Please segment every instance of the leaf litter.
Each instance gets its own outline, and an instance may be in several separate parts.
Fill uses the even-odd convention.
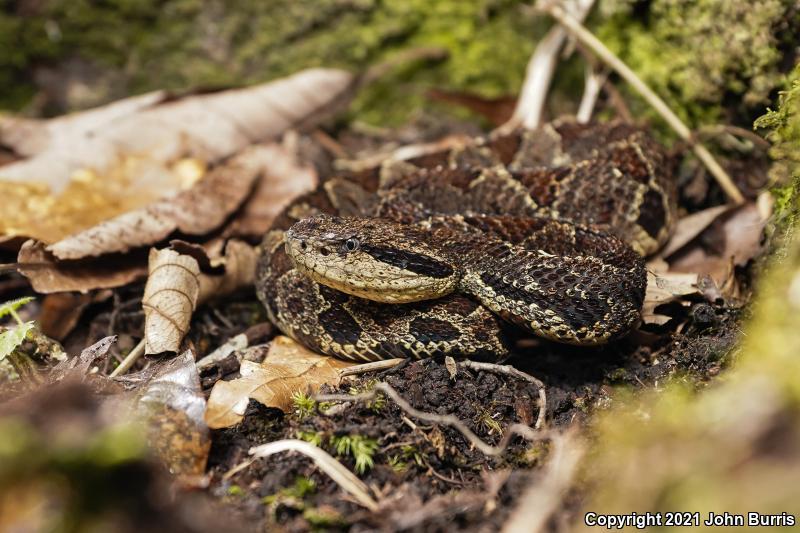
[[[3,227],[6,238],[29,236],[40,239],[23,244],[18,260],[38,292],[89,291],[105,287],[122,287],[147,276],[146,253],[162,257],[151,266],[144,297],[137,303],[148,312],[143,324],[126,335],[145,339],[148,353],[181,353],[173,358],[145,358],[133,364],[138,371],[112,381],[99,370],[113,359],[114,337],[104,338],[64,365],[56,364],[52,376],[94,375],[109,386],[108,394],[122,398],[119,388],[133,389],[130,404],[148,420],[150,445],[187,488],[209,486],[217,495],[238,487],[248,487],[240,502],[227,502],[260,523],[302,528],[321,513],[338,524],[362,523],[378,527],[446,527],[452,519],[502,524],[523,494],[560,492],[571,480],[566,470],[542,471],[544,482],[530,483],[559,451],[557,439],[530,446],[507,433],[514,423],[533,427],[538,411],[538,391],[530,382],[477,370],[453,370],[452,362],[422,361],[343,377],[342,369],[349,364],[315,355],[268,328],[260,340],[271,344],[252,344],[247,333],[264,315],[216,313],[214,298],[251,285],[255,251],[249,243],[259,237],[284,202],[315,185],[318,172],[298,159],[291,142],[251,145],[232,136],[207,153],[195,139],[176,151],[174,137],[154,156],[175,185],[169,193],[135,200],[139,205],[100,213],[75,225],[69,235]],[[752,203],[736,208],[713,206],[682,218],[666,251],[651,260],[643,330],[652,336],[645,345],[630,338],[611,348],[581,350],[520,338],[510,363],[545,380],[548,392],[545,421],[559,430],[614,401],[613,384],[650,387],[689,364],[700,385],[719,368],[719,356],[702,356],[691,346],[694,338],[715,344],[711,351],[725,352],[737,323],[736,306],[747,299],[746,266],[760,251],[765,209]],[[63,160],[63,133],[71,130],[76,137],[134,119],[138,113],[170,109],[159,93],[92,115],[74,117],[74,124],[52,122],[49,134],[39,131],[8,144],[27,159],[0,167],[15,172],[47,162],[68,172],[54,173],[55,182],[27,198],[37,198],[25,215],[46,207],[52,191],[86,185],[124,165],[136,168],[125,142],[105,170],[79,160],[75,168]],[[371,499],[388,513],[368,514],[373,504],[362,498],[360,506],[342,494],[342,484],[320,476],[313,463],[296,455],[265,458],[225,478],[251,447],[298,441],[298,447],[321,450],[348,473],[360,464],[373,465],[362,474]],[[481,439],[495,445],[507,434],[509,450],[497,458],[480,453],[456,429],[418,421],[381,395],[369,395],[376,383],[387,381],[415,409],[432,414],[453,414]],[[358,160],[335,161],[332,167],[363,169],[380,161],[398,145],[383,138],[372,155],[356,139],[331,157],[359,153]],[[456,134],[447,140],[400,149],[397,156],[412,157],[464,141]],[[372,397],[370,401],[318,402],[312,398],[315,391],[341,396]],[[309,480],[313,488],[300,499],[285,496],[300,477]],[[214,113],[214,106],[202,98],[174,116],[196,116],[201,101]],[[116,300],[93,299],[85,306],[116,310]],[[63,326],[66,336],[88,335],[83,326]],[[215,346],[221,349],[203,364],[203,382],[195,360],[212,352]],[[242,304],[261,308],[250,293]],[[263,512],[262,497],[271,501],[268,517]],[[202,203],[219,194],[218,205]],[[498,475],[480,475],[480,470],[496,470]],[[565,457],[578,448],[568,443]],[[712,318],[697,311],[706,305]],[[40,124],[25,124],[33,132]]]

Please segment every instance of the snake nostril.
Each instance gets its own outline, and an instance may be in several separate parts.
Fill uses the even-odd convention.
[[[327,247],[324,247],[320,248],[320,254],[323,256],[328,256],[330,252],[328,248]]]
[[[301,240],[300,245],[301,250],[305,251],[306,250],[308,246],[305,240]]]

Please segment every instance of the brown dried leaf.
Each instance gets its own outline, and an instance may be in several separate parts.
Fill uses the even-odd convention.
[[[652,324],[661,325],[669,321],[671,317],[655,312],[656,307],[674,301],[680,301],[683,296],[698,294],[702,294],[698,286],[698,275],[693,273],[662,272],[655,274],[648,272],[648,283],[642,313],[642,319],[645,324]]]
[[[64,292],[47,295],[43,300],[41,312],[38,319],[41,331],[50,338],[61,341],[74,329],[83,313],[90,304],[106,300],[112,296],[111,291],[104,290],[91,294],[87,294]]]
[[[729,205],[722,205],[706,209],[682,218],[677,223],[674,231],[670,239],[660,253],[661,257],[667,257],[687,244],[701,233],[718,218],[725,213],[731,210],[735,206]]]
[[[280,144],[273,143],[258,147],[258,151],[252,157],[261,159],[263,171],[255,184],[253,192],[248,198],[231,223],[225,230],[225,236],[248,237],[261,237],[268,230],[273,219],[289,201],[314,188],[317,182],[317,174],[313,167],[300,163],[292,151]]]
[[[91,365],[98,359],[105,357],[111,347],[117,340],[117,335],[106,337],[83,350],[79,356],[67,359],[58,364],[54,369],[50,377],[52,381],[57,381],[66,377],[74,376],[82,380],[87,374]]]
[[[207,164],[213,164],[240,151],[249,145],[273,139],[289,128],[312,124],[351,94],[353,76],[345,71],[327,69],[310,69],[280,80],[253,87],[168,100],[163,92],[123,101],[93,110],[46,121],[0,118],[0,143],[15,147],[18,152],[31,157],[0,166],[0,192],[10,213],[0,221],[0,240],[12,237],[32,237],[50,244],[126,212],[137,210],[183,190],[201,176]],[[173,230],[166,227],[174,221],[159,221],[159,215],[182,222],[180,205],[164,213],[164,206],[155,209],[156,221],[144,216],[149,231],[156,235]],[[184,207],[194,208],[193,200],[200,200],[199,207],[210,206],[214,215],[218,210],[211,199],[200,194],[188,199]],[[60,258],[97,255],[106,251],[102,249],[67,253],[54,247],[55,255]],[[241,195],[225,216],[240,203],[249,190],[248,186],[233,186],[226,194]],[[131,243],[124,240],[107,251],[123,251],[128,247],[142,244],[138,238]],[[194,233],[202,232],[202,219],[190,220]],[[105,244],[111,244],[121,231],[117,227]],[[222,220],[211,217],[207,223],[214,228]],[[135,215],[123,222],[134,223],[139,220]]]
[[[150,381],[141,387],[137,392],[134,406],[137,412],[147,423],[149,444],[184,485],[196,485],[201,484],[211,444],[210,433],[204,421],[206,405],[194,359],[194,354],[189,350],[163,365]]]
[[[718,287],[728,286],[735,292],[731,279],[734,273],[732,265],[743,266],[763,251],[762,244],[763,231],[769,215],[765,207],[750,203],[738,207],[722,217],[714,229],[717,231],[722,249],[720,253],[706,250],[701,244],[685,248],[670,259],[670,270],[678,272],[691,272],[709,276]]]
[[[0,141],[20,148],[22,152],[35,155],[29,159],[5,165],[1,172],[5,179],[28,182],[45,180],[55,192],[64,188],[74,171],[91,168],[102,175],[122,155],[135,153],[144,154],[157,161],[173,161],[188,155],[210,162],[229,156],[248,145],[273,138],[290,128],[298,127],[312,120],[349,92],[354,77],[346,71],[331,69],[307,69],[291,76],[256,86],[163,101],[163,94],[147,95],[133,102],[127,101],[91,111],[89,118],[77,116],[63,118],[48,128],[35,127],[24,130],[13,122],[0,124]],[[25,130],[32,140],[25,142]]]
[[[29,240],[23,244],[18,254],[19,272],[27,278],[36,292],[45,294],[66,291],[85,292],[92,289],[110,288],[122,286],[145,276],[147,272],[146,266],[135,257],[108,256],[97,259],[77,261],[57,261],[45,248],[45,243]]]
[[[252,285],[254,281],[257,258],[256,248],[238,240],[232,240],[227,243],[224,257],[220,260],[212,260],[212,266],[224,266],[225,270],[224,275],[217,275],[201,274],[200,279],[200,287],[199,302],[204,302],[211,298],[228,294],[240,288]]]
[[[153,354],[178,350],[183,339],[188,330],[191,317],[196,307],[200,290],[200,271],[198,263],[193,257],[180,254],[170,249],[158,250],[153,249],[150,253],[149,262],[149,277],[145,288],[142,304],[145,314],[145,354]]]
[[[77,259],[127,251],[134,248],[153,244],[163,240],[177,230],[189,235],[203,235],[220,226],[248,195],[261,170],[261,161],[251,156],[255,148],[247,150],[211,171],[192,188],[173,197],[151,204],[144,208],[128,212],[49,246],[48,250],[59,259]]]
[[[209,397],[205,420],[212,429],[230,427],[241,421],[250,399],[254,399],[267,406],[281,409],[286,412],[292,409],[292,393],[314,391],[324,384],[338,384],[340,379],[339,370],[353,365],[330,357],[317,355],[285,336],[278,336],[272,342],[266,358],[260,365],[243,359],[240,369],[241,377],[230,381],[218,381],[214,386]]]

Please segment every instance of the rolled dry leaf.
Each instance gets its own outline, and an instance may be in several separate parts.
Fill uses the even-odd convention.
[[[146,285],[142,302],[145,314],[145,354],[153,354],[178,350],[183,339],[188,330],[192,314],[197,305],[200,289],[200,270],[197,261],[190,256],[180,254],[170,249],[158,250],[152,249],[149,258],[149,277]]]

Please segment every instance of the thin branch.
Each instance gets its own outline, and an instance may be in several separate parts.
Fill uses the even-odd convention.
[[[546,397],[545,386],[543,382],[537,378],[519,370],[510,365],[502,365],[490,363],[466,360],[460,362],[459,366],[473,369],[486,371],[504,375],[529,382],[538,387],[539,411],[537,419],[534,428],[538,430],[543,428],[545,424],[546,404]]]
[[[287,439],[272,442],[251,448],[249,452],[254,458],[239,464],[224,475],[223,479],[228,479],[251,464],[255,458],[262,458],[278,453],[289,451],[293,451],[301,453],[312,459],[316,465],[344,490],[353,496],[359,504],[373,512],[378,509],[378,503],[370,496],[368,487],[342,464],[322,449],[308,442],[295,439]]]
[[[580,123],[588,123],[591,119],[600,92],[608,77],[608,70],[597,71],[594,66],[587,64],[586,68],[584,92],[576,115],[576,120]]]
[[[391,359],[372,362],[353,366],[342,369],[339,373],[341,377],[366,373],[368,372],[386,370],[395,367],[408,360],[404,358],[394,358],[396,359]]]
[[[536,441],[549,438],[550,433],[535,430],[524,424],[513,424],[507,427],[499,444],[495,446],[488,444],[482,440],[462,421],[457,417],[451,414],[441,415],[418,410],[409,403],[392,387],[388,383],[378,382],[371,391],[357,395],[337,394],[324,394],[313,397],[317,401],[353,401],[364,402],[373,400],[378,392],[382,392],[396,403],[398,407],[412,417],[424,421],[452,427],[458,431],[476,448],[487,456],[498,456],[504,452],[513,436],[518,435],[530,441]]]
[[[145,339],[143,338],[131,351],[120,364],[120,365],[115,368],[109,376],[113,378],[121,375],[128,371],[144,353],[145,349]]]
[[[542,120],[544,106],[558,59],[559,52],[562,48],[568,33],[560,26],[552,27],[537,45],[526,68],[526,75],[514,113],[508,122],[498,128],[498,132],[509,132],[521,126],[527,129],[534,129],[538,127]],[[584,20],[595,0],[575,0],[574,5],[575,17],[580,20]]]
[[[600,59],[614,70],[634,88],[665,120],[668,124],[679,136],[690,144],[695,154],[704,164],[717,181],[721,187],[734,203],[739,204],[744,203],[744,198],[729,176],[707,149],[693,138],[691,131],[657,94],[644,83],[633,71],[575,18],[565,11],[559,3],[552,0],[540,0],[537,7],[554,18],[583,44],[594,52]]]

